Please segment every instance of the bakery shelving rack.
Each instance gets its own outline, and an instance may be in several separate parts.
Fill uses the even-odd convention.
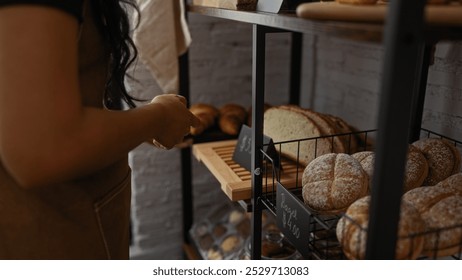
[[[391,1],[385,23],[359,23],[339,21],[318,21],[299,18],[293,13],[282,13],[274,14],[259,12],[238,11],[207,7],[189,6],[188,11],[196,14],[252,24],[253,29],[252,76],[252,176],[251,180],[252,192],[250,204],[252,212],[251,259],[261,258],[261,224],[262,210],[267,206],[262,202],[263,134],[264,79],[266,34],[276,32],[292,32],[291,84],[289,92],[291,104],[299,103],[301,46],[303,33],[384,44],[385,49],[383,74],[380,91],[380,105],[377,123],[378,129],[375,148],[376,152],[376,166],[374,173],[366,255],[366,259],[393,259],[395,246],[397,239],[396,232],[398,224],[400,196],[402,189],[388,186],[402,186],[405,155],[407,144],[419,138],[425,94],[428,70],[434,44],[440,40],[462,40],[462,26],[438,26],[424,24],[424,1],[416,0]],[[182,157],[184,232],[185,244],[187,248],[189,241],[188,230],[192,224],[191,148],[186,148],[181,151]],[[181,56],[180,91],[189,98],[188,55]]]

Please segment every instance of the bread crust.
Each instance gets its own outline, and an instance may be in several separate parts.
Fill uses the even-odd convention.
[[[190,110],[200,121],[200,125],[196,127],[191,127],[191,135],[198,135],[202,133],[206,130],[212,127],[216,124],[216,120],[218,116],[219,112],[217,108],[211,105],[203,103],[199,103],[191,105]]]
[[[345,256],[350,259],[365,259],[367,235],[370,196],[366,196],[354,202],[348,209],[343,217],[339,221],[336,228],[336,235],[343,249]],[[418,234],[424,230],[424,224],[418,211],[411,205],[403,201],[401,205],[400,218],[398,229],[398,238],[396,246],[395,255],[395,259],[415,259],[421,254],[424,242],[423,237]]]
[[[458,173],[449,177],[437,184],[438,188],[439,187],[450,189],[455,192],[459,195],[462,195],[462,173]]]
[[[425,222],[425,229],[423,254],[433,257],[439,257],[451,255],[457,253],[462,243],[462,196],[458,195],[456,190],[439,186],[432,186],[428,187],[423,187],[414,189],[406,193],[403,197],[403,199],[414,206],[419,212]]]
[[[343,212],[356,200],[366,195],[368,187],[368,177],[357,160],[350,155],[346,154],[329,153],[321,156],[310,162],[304,171],[302,178],[302,184],[303,186],[302,193],[305,204],[314,211],[320,214],[337,214]]]

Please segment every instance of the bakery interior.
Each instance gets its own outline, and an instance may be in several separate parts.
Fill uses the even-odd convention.
[[[182,37],[186,29],[191,40],[182,53],[173,52],[173,64],[177,63],[167,75],[174,76],[173,85],[159,73],[154,73],[147,57],[141,57],[132,71],[135,81],[128,81],[132,94],[147,100],[171,89],[187,95],[191,110],[202,117],[205,131],[195,131],[178,147],[165,152],[143,143],[128,155],[132,170],[131,259],[259,259],[333,259],[389,258],[377,252],[377,242],[367,240],[369,216],[371,228],[377,217],[396,227],[398,234],[386,238],[397,244],[392,259],[462,259],[462,178],[460,167],[462,144],[462,20],[455,18],[442,20],[438,10],[429,29],[419,26],[417,17],[402,31],[375,18],[335,18],[320,19],[299,9],[310,1],[283,1],[278,12],[256,11],[265,0],[180,1],[184,19]],[[235,162],[234,153],[242,139],[238,139],[244,125],[257,134],[258,126],[273,140],[275,151],[263,150],[257,176]],[[134,40],[148,47],[155,43],[156,33],[170,23],[183,19],[179,14],[163,13],[162,23],[142,22]],[[286,214],[292,211],[280,199],[289,195],[297,206],[303,208],[294,227],[288,229]],[[261,178],[262,201],[258,199],[258,207],[252,204],[252,177]],[[398,4],[373,3],[352,6],[358,8],[399,10]],[[426,8],[452,8],[462,12],[462,0],[441,4],[427,4]],[[420,35],[426,40],[395,40],[383,34]],[[393,48],[402,61],[392,60],[399,74],[393,73],[386,46]],[[387,167],[392,159],[399,171],[374,171],[374,158],[379,167]],[[410,89],[409,93],[388,98],[383,96],[394,89]],[[385,186],[373,174],[387,181],[403,182],[403,187]],[[381,15],[390,20],[404,20],[401,15],[389,15],[385,12]],[[352,4],[324,1],[341,9]],[[161,39],[170,44],[179,44],[177,37]],[[386,205],[379,195],[395,201],[393,205]],[[369,212],[369,204],[373,210],[380,206],[386,210]],[[259,86],[264,87],[263,94],[255,94]],[[412,46],[421,52],[414,56]],[[400,206],[395,194],[403,198]],[[264,141],[260,134],[254,142]],[[279,192],[278,183],[287,191]],[[147,6],[141,14],[150,12]],[[403,121],[391,116],[403,116]],[[411,136],[401,135],[402,130]],[[383,186],[378,191],[373,186]],[[251,124],[257,120],[257,128]]]

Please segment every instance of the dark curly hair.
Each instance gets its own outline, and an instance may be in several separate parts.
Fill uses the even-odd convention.
[[[94,14],[97,15],[96,21],[103,37],[107,49],[109,54],[110,66],[110,71],[108,80],[106,86],[106,90],[104,98],[104,103],[108,109],[118,109],[122,108],[121,101],[123,101],[131,108],[137,107],[134,101],[143,101],[131,96],[128,92],[125,85],[125,77],[133,78],[126,73],[129,67],[136,61],[138,53],[131,36],[132,31],[130,21],[130,11],[132,15],[139,14],[139,10],[136,4],[135,0],[91,0],[93,6]]]

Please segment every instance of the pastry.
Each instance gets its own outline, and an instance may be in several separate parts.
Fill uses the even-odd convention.
[[[308,164],[304,171],[302,178],[302,193],[305,204],[313,210],[321,214],[337,214],[346,210],[351,203],[367,194],[368,186],[368,177],[358,161],[350,155],[346,154],[341,154],[331,153],[320,156]]]
[[[238,135],[240,131],[241,127],[245,122],[247,117],[247,113],[244,107],[237,104],[227,104],[219,109],[219,126],[222,131],[227,134],[232,135]]]
[[[460,165],[461,157],[459,151],[455,148],[454,144],[446,140],[437,138],[425,138],[417,141],[411,144],[422,152],[428,163],[429,168],[427,178],[426,177],[422,185],[428,186],[432,186],[452,175],[460,171]]]
[[[367,234],[370,196],[366,196],[354,202],[347,210],[345,214],[339,221],[336,228],[336,235],[343,249],[345,256],[350,259],[364,259],[366,250]],[[396,244],[395,259],[416,259],[421,253],[424,241],[423,237],[419,235],[424,229],[424,223],[418,211],[411,205],[402,201],[401,206],[400,219],[398,227],[398,239]]]
[[[234,235],[229,235],[222,241],[221,246],[220,244],[221,249],[225,255],[237,250],[240,246],[241,245],[241,241],[238,236]]]
[[[193,105],[190,107],[191,114],[192,112],[200,121],[200,125],[197,127],[191,127],[191,135],[198,135],[202,133],[209,128],[213,127],[216,123],[216,120],[219,114],[219,113],[218,109],[211,105],[202,103],[198,103]]]
[[[438,257],[451,255],[456,253],[460,250],[462,243],[462,196],[458,195],[453,189],[436,186],[424,187],[414,189],[408,192],[403,196],[403,200],[413,205],[420,213],[425,223],[425,234],[423,236],[425,240],[423,254],[433,257]]]

